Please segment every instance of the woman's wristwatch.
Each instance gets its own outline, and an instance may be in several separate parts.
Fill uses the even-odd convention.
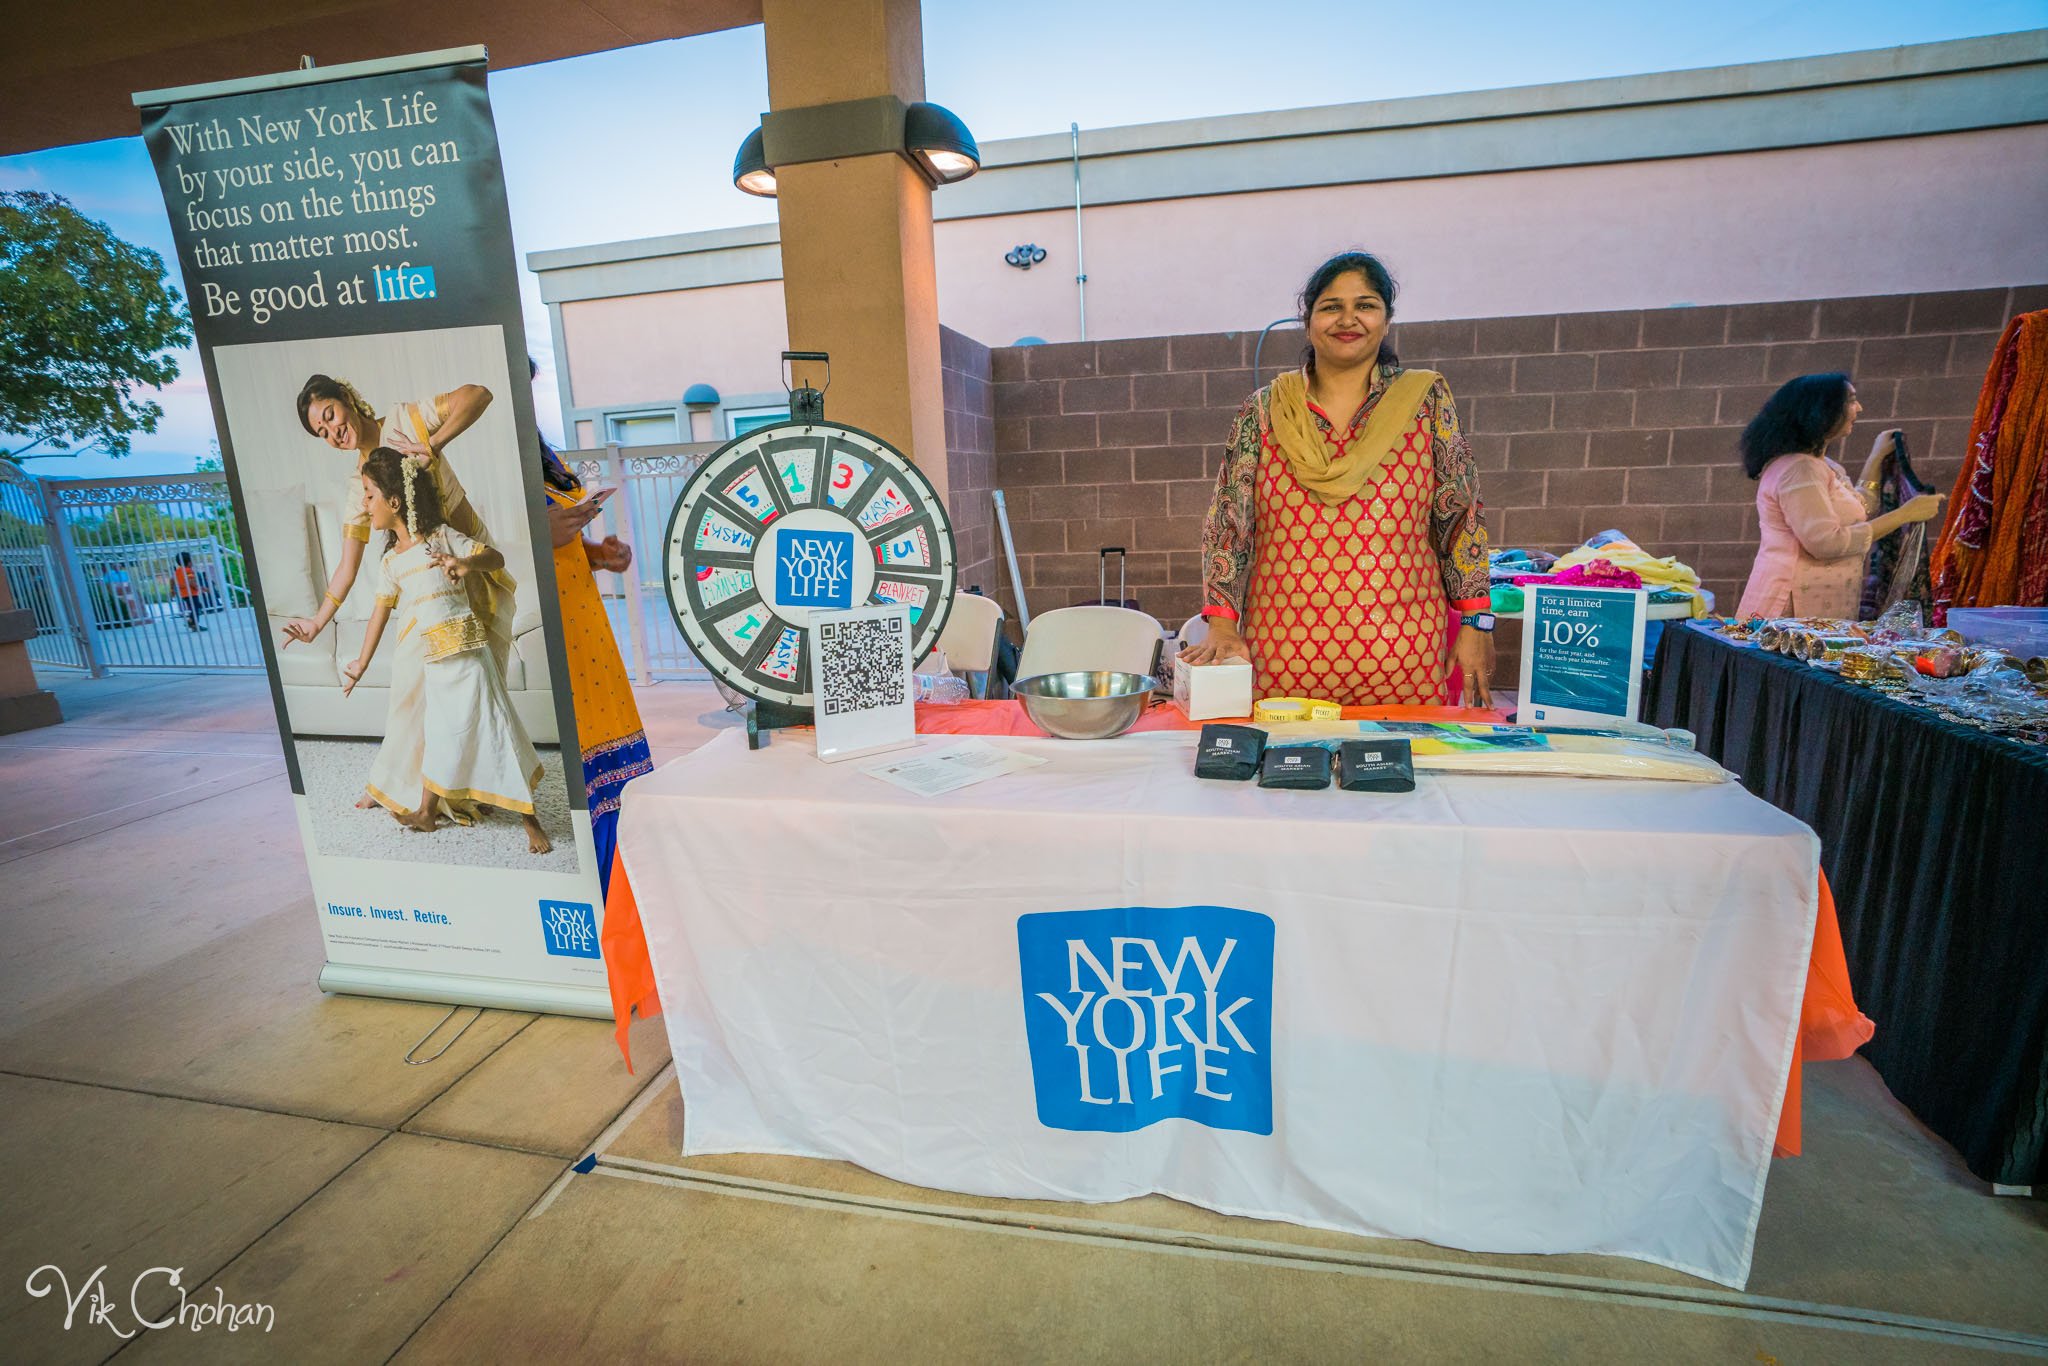
[[[1461,624],[1486,633],[1495,630],[1496,618],[1491,611],[1464,612],[1461,616]]]

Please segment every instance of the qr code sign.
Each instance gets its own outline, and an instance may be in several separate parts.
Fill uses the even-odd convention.
[[[907,621],[901,614],[877,619],[821,621],[815,631],[822,685],[819,700],[825,715],[841,715],[903,706],[906,699],[907,671],[906,667]]]

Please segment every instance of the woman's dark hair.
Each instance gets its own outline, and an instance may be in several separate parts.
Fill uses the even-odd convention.
[[[1746,474],[1754,481],[1778,456],[1794,453],[1820,453],[1847,409],[1850,379],[1846,373],[1831,372],[1799,376],[1782,385],[1762,406],[1743,431],[1739,443]]]
[[[297,398],[297,410],[302,426],[309,435],[317,436],[310,422],[309,413],[311,404],[316,401],[331,400],[339,402],[344,409],[354,413],[356,406],[346,386],[328,375],[315,373],[306,381]]]
[[[581,480],[571,471],[550,444],[536,433],[542,457],[542,470],[544,481],[548,487],[564,493],[575,491],[583,487]],[[529,353],[529,380],[536,380],[538,372],[537,360]]]
[[[575,491],[583,487],[581,479],[573,473],[550,444],[536,434],[542,458],[542,472],[544,481],[548,487],[564,493]]]
[[[412,516],[409,526],[414,535],[423,538],[444,524],[445,519],[437,486],[431,473],[423,468],[415,468],[412,479]],[[393,448],[379,446],[362,463],[361,472],[386,496],[397,500],[403,510],[406,502],[404,456]],[[396,532],[387,533],[385,549],[387,554],[396,544]]]
[[[1304,285],[1298,298],[1298,315],[1305,328],[1317,299],[1342,275],[1351,272],[1362,273],[1385,302],[1390,322],[1393,316],[1397,286],[1386,266],[1374,255],[1355,249],[1331,257],[1315,270]],[[1378,352],[1378,363],[1397,368],[1400,363],[1391,342],[1391,332]],[[1314,366],[1313,346],[1306,346],[1303,361],[1312,371]]]

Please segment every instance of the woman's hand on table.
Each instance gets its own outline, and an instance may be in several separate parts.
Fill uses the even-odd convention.
[[[1497,659],[1492,633],[1466,625],[1461,626],[1454,643],[1454,662],[1462,669],[1461,706],[1491,707],[1490,679]]]
[[[1187,648],[1178,657],[1191,665],[1218,664],[1237,660],[1250,661],[1250,652],[1234,621],[1221,616],[1210,616],[1208,620],[1208,634],[1204,640]]]
[[[601,505],[585,501],[577,503],[550,502],[547,511],[552,546],[558,549],[581,539],[584,529],[602,510]]]

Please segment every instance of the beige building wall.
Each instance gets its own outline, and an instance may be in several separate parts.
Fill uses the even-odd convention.
[[[1356,245],[1383,255],[1402,285],[1398,316],[1413,321],[1945,292],[2036,283],[2048,245],[2048,30],[2037,33],[1781,63],[1083,132],[1087,337],[1094,339],[1253,330],[1288,314],[1301,279],[1329,253]],[[714,385],[730,409],[780,397],[779,352],[787,345],[777,227],[764,226],[537,253],[530,259],[554,314],[565,414],[599,439],[603,416],[626,405],[675,404],[692,383]],[[941,322],[989,346],[1080,338],[1071,141],[1064,133],[989,145],[980,176],[936,194],[934,232]],[[1026,272],[1004,263],[1005,252],[1025,242],[1043,247],[1047,258]]]
[[[1938,291],[2032,282],[2048,252],[2048,125],[1879,142],[1104,206],[1086,212],[1089,332],[1095,339],[1252,329],[1292,312],[1294,294],[1314,266],[1338,250],[1358,246],[1386,259],[1400,286],[1399,314],[1425,320]],[[948,324],[996,346],[1030,334],[1052,342],[1078,339],[1070,214],[945,222],[939,228],[941,308]],[[1026,275],[1003,263],[1003,237],[1047,244],[1048,261]]]

